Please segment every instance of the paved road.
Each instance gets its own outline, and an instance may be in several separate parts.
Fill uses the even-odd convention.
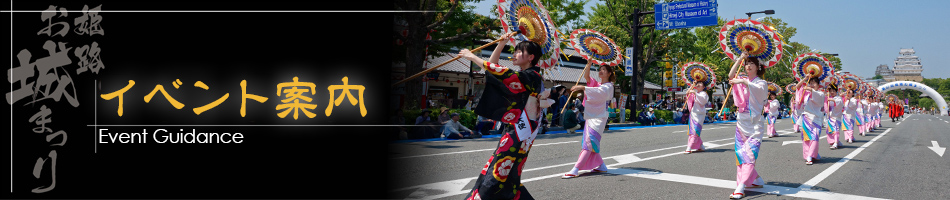
[[[572,168],[580,150],[581,134],[550,134],[538,136],[523,172],[523,183],[537,199],[635,199],[658,198],[693,199],[727,198],[735,187],[735,171],[733,146],[735,123],[704,124],[703,137],[708,151],[685,155],[686,126],[637,127],[624,129],[614,128],[604,134],[601,144],[602,154],[610,170],[605,173],[587,173],[573,179],[559,179],[561,175]],[[757,163],[757,169],[767,183],[765,188],[747,190],[748,198],[781,199],[803,198],[808,199],[950,199],[950,159],[950,154],[943,158],[932,149],[934,140],[941,147],[950,146],[950,116],[912,115],[895,124],[888,119],[882,122],[883,128],[863,136],[857,135],[855,143],[845,143],[839,150],[830,150],[824,137],[819,151],[822,159],[810,166],[804,164],[801,151],[800,135],[791,132],[790,119],[777,120],[780,137],[765,139]],[[391,191],[392,198],[405,199],[463,199],[473,186],[475,179],[497,143],[499,138],[480,138],[482,139],[391,144],[390,174],[393,178]]]

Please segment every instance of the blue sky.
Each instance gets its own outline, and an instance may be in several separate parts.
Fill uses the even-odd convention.
[[[799,42],[826,53],[837,53],[843,64],[843,70],[864,77],[872,77],[877,66],[885,64],[893,68],[895,60],[901,48],[914,48],[920,58],[924,69],[922,74],[926,78],[950,78],[950,12],[950,0],[868,0],[856,1],[828,0],[824,1],[808,0],[718,0],[719,16],[727,19],[746,18],[744,13],[771,9],[776,12],[772,17],[779,18],[799,30],[791,41]],[[491,6],[498,3],[494,0],[485,0],[476,4],[476,12],[485,15],[490,15]],[[591,7],[603,1],[591,0],[585,8],[586,13],[592,13]],[[753,19],[767,16],[763,14],[754,14]]]

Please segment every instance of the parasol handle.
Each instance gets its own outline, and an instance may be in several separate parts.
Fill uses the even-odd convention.
[[[724,102],[720,110],[717,114],[716,116],[721,116],[721,114],[727,104]],[[725,98],[726,100],[727,102],[730,94],[731,95],[732,90],[734,87],[735,86],[731,87],[730,88]]]
[[[689,87],[690,88],[686,90],[687,94],[686,93],[687,98],[688,98],[690,94],[688,92],[694,88],[696,84],[695,83],[693,84]],[[675,94],[674,95],[675,97]]]
[[[727,93],[722,106],[716,116],[719,117],[727,104],[725,103],[728,101],[730,94],[731,96],[732,91],[735,86],[733,86],[730,84],[732,87],[731,86],[729,90]],[[744,63],[744,59],[742,59],[738,62],[741,63],[738,65],[743,65]]]
[[[461,54],[451,59],[440,64],[417,73],[411,76],[393,84],[390,86],[395,86],[409,81],[432,71],[461,58]],[[497,43],[507,38],[516,34],[521,33],[521,30],[516,32],[512,32],[508,34],[504,37],[502,37],[491,42],[471,50],[473,52],[479,51],[484,48]],[[502,47],[495,47],[498,48],[504,48]]]
[[[592,63],[590,62],[589,61],[585,67],[585,68],[582,72],[582,74],[578,77],[576,83],[575,81],[575,86],[578,85],[580,80],[582,79],[584,71],[588,71]],[[561,111],[559,112],[562,114],[563,114],[567,106],[565,101],[565,106],[563,106]],[[572,97],[575,92],[573,90],[570,95],[567,97]]]

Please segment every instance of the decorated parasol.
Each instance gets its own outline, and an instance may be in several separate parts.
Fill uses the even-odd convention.
[[[783,94],[783,90],[781,86],[773,82],[769,82],[768,87],[769,88],[767,88],[770,93],[774,93],[777,97],[778,96]]]
[[[863,81],[858,77],[853,74],[848,73],[844,73],[842,74],[841,75],[841,83],[840,88],[845,89],[852,92],[853,94],[857,95],[862,86]]]
[[[711,68],[703,63],[697,62],[689,62],[682,67],[682,72],[683,76],[681,78],[688,84],[692,87],[692,83],[698,81],[702,81],[707,90],[713,87],[708,87],[716,82],[716,77]]]
[[[897,101],[898,97],[894,94],[888,94],[887,96],[887,100],[890,101]]]
[[[825,88],[829,90],[831,89],[830,86],[833,85],[837,88],[840,88],[841,85],[840,80],[841,80],[840,75],[839,73],[834,73],[833,71],[828,77],[823,80],[823,82],[827,82],[826,86]]]
[[[826,80],[829,77],[834,77],[833,66],[825,57],[815,53],[805,53],[797,57],[793,62],[792,70],[796,80],[800,80],[806,77],[818,77],[820,84],[823,88],[828,86],[827,85],[831,82]]]
[[[570,36],[570,40],[571,44],[574,48],[584,59],[588,60],[584,70],[587,71],[592,64],[602,65],[606,65],[606,67],[611,67],[620,63],[622,59],[619,48],[613,40],[599,32],[588,29],[575,29]],[[582,77],[580,75],[574,85],[578,84]],[[564,112],[566,107],[563,107],[560,113]],[[573,90],[570,96],[573,96]]]
[[[528,41],[533,41],[540,45],[542,49],[542,55],[538,63],[541,68],[548,69],[555,67],[557,63],[561,51],[560,46],[560,39],[557,35],[557,29],[543,5],[537,0],[499,0],[498,5],[499,19],[501,22],[504,33],[521,32],[521,34],[510,39],[511,44],[518,44],[515,42]]]
[[[725,24],[721,29],[719,33],[719,43],[722,50],[730,59],[737,60],[737,57],[743,52],[747,52],[750,57],[757,58],[767,68],[773,66],[781,59],[783,51],[782,42],[773,29],[757,21],[749,19],[736,19]]]
[[[499,18],[502,23],[503,31],[506,36],[514,36],[509,39],[510,42],[531,40],[539,44],[543,52],[538,64],[541,67],[547,69],[556,66],[558,58],[557,54],[560,53],[560,41],[556,34],[556,28],[543,6],[536,0],[517,0],[511,1],[499,0]],[[462,57],[460,55],[440,64],[417,73],[391,85],[397,86],[435,70]],[[482,49],[500,42],[505,38],[500,38],[471,50],[473,52],[477,52]]]
[[[575,29],[570,36],[570,43],[579,54],[585,59],[598,65],[614,66],[618,64],[622,61],[622,56],[618,45],[613,40],[599,32],[589,29]]]
[[[794,94],[797,90],[798,89],[794,86],[797,84],[792,83],[794,84],[790,84],[786,86],[785,87],[786,92],[791,93],[789,94]]]

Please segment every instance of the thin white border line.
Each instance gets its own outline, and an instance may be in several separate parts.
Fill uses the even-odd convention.
[[[222,125],[217,125],[87,125],[87,127],[100,127],[98,126],[107,127],[129,127],[142,126],[146,127],[169,126],[174,126],[197,127],[391,127],[414,126],[443,126],[441,125],[309,125],[305,124],[299,125],[268,125],[264,124],[258,125]]]
[[[10,107],[10,165],[10,193],[13,194],[13,134],[13,107],[11,102]],[[9,77],[12,77],[13,70],[13,18],[13,13],[10,13],[10,49],[11,55]],[[12,99],[13,89],[13,84],[11,81],[10,86],[10,99]],[[13,10],[13,4],[12,0],[10,2],[10,9]]]
[[[94,89],[94,96],[93,94],[94,100],[94,137],[97,133],[98,128],[97,119],[97,102],[98,98],[97,85],[97,80],[94,79],[94,85],[93,83]],[[94,154],[97,153],[97,146],[98,142],[94,139]]]
[[[433,12],[444,13],[449,11],[436,11],[414,10],[103,10],[95,11],[91,10],[83,11],[65,11],[33,10],[2,10],[3,13],[33,13],[52,12],[56,13],[63,12],[100,12],[105,13],[109,12],[120,13],[416,13],[420,12],[424,13],[429,12]]]

